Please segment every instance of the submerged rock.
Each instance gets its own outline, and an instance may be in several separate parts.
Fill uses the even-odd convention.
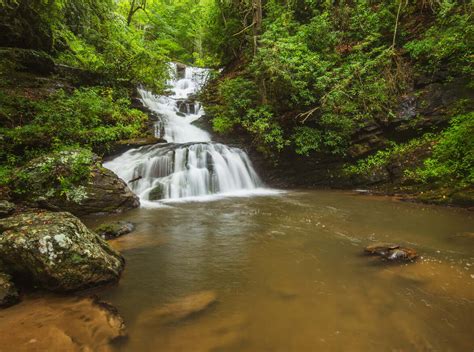
[[[95,232],[104,239],[107,240],[116,238],[129,233],[135,229],[135,225],[133,223],[125,221],[120,221],[116,222],[103,224],[99,226],[95,229]]]
[[[30,298],[18,305],[1,312],[0,331],[9,333],[0,333],[0,351],[57,351],[84,352],[88,351],[107,352],[114,351],[113,346],[127,336],[124,322],[114,307],[95,298],[63,297],[48,296],[40,298]]]
[[[146,313],[140,317],[140,323],[149,323],[172,324],[186,319],[205,310],[215,303],[217,302],[217,296],[215,292],[211,291],[202,291],[177,300],[157,309]]]
[[[0,218],[2,218],[8,216],[14,212],[16,207],[14,206],[16,205],[6,200],[0,200]]]
[[[72,291],[117,281],[124,267],[124,259],[96,234],[91,231],[77,218],[69,213],[39,212],[31,212],[14,216],[0,221],[0,257],[6,270],[20,280],[32,283],[42,288],[54,291]]]
[[[111,171],[102,167],[100,157],[85,150],[74,150],[52,153],[30,161],[27,165],[18,171],[18,176],[14,179],[15,189],[21,190],[21,193],[16,192],[15,197],[23,201],[49,209],[68,211],[76,215],[82,215],[96,213],[116,212],[134,208],[139,206],[139,199],[128,187],[125,182]]]
[[[397,244],[387,243],[379,243],[377,244],[369,245],[364,250],[366,254],[379,256],[385,260],[392,261],[414,261],[418,256],[415,250],[411,248],[404,248]]]
[[[4,273],[0,272],[0,307],[7,307],[15,304],[19,302],[19,295],[17,290],[15,286],[11,280],[10,276]]]

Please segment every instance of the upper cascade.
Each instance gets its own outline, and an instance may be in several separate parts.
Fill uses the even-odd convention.
[[[238,194],[257,190],[263,185],[246,153],[241,149],[212,142],[209,133],[192,124],[205,114],[195,95],[207,80],[209,70],[173,64],[171,66],[173,77],[168,83],[171,94],[164,96],[157,96],[143,89],[139,89],[142,103],[160,117],[155,124],[155,135],[164,139],[168,142],[130,150],[103,165],[112,170],[128,183],[130,187],[140,198],[144,205],[160,200],[207,196],[214,194]]]
[[[139,94],[144,105],[159,115],[161,120],[156,125],[156,135],[171,143],[206,142],[211,140],[210,135],[205,131],[191,124],[203,115],[203,110],[200,104],[195,100],[195,96],[206,81],[209,71],[201,68],[179,66],[176,64],[172,64],[173,78],[167,82],[170,87],[171,95],[163,96],[155,96],[150,92],[143,89],[139,89]]]

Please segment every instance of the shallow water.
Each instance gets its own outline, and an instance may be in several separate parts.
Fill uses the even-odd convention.
[[[120,284],[101,293],[101,297],[116,306],[127,323],[130,339],[116,349],[123,351],[449,351],[472,351],[474,347],[474,216],[468,211],[400,202],[389,199],[328,191],[293,191],[281,194],[246,198],[221,198],[214,201],[169,204],[155,209],[137,209],[122,215],[88,219],[87,223],[92,226],[103,221],[128,220],[137,224],[136,231],[117,240],[113,244],[127,258],[127,267]],[[204,290],[213,290],[217,295],[218,303],[188,319],[165,325],[150,320],[150,313],[177,299]],[[406,265],[386,265],[374,258],[361,255],[364,247],[372,242],[394,242],[415,248],[422,257],[417,263]]]

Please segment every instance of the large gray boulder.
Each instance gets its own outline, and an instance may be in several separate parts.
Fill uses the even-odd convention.
[[[0,220],[0,258],[6,271],[17,279],[31,283],[42,288],[54,291],[73,291],[117,281],[124,267],[124,259],[96,234],[88,229],[79,219],[67,212],[58,213],[45,211],[25,213]]]
[[[128,187],[125,182],[112,172],[101,165],[101,159],[87,150],[78,149],[52,153],[33,160],[26,164],[23,168],[19,169],[14,180],[15,197],[20,200],[41,207],[53,210],[62,210],[70,212],[76,215],[83,215],[97,213],[107,213],[124,211],[139,206],[139,199]]]

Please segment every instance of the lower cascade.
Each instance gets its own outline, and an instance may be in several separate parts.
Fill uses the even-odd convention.
[[[170,81],[172,96],[156,96],[145,90],[139,90],[143,104],[156,113],[160,118],[155,125],[155,136],[166,139],[168,143],[161,143],[130,150],[103,165],[118,174],[143,201],[155,201],[163,199],[176,199],[255,190],[263,186],[246,153],[241,149],[212,142],[207,132],[191,124],[204,114],[200,105],[192,98],[205,81],[206,70],[190,67],[182,68],[172,65],[177,77]]]

